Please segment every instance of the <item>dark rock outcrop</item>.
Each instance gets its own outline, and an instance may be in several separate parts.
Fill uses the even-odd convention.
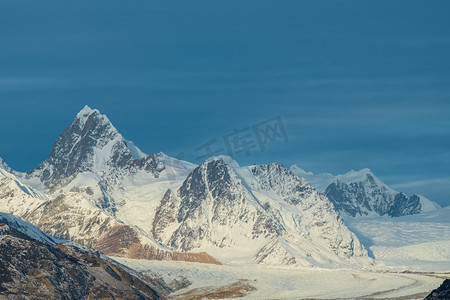
[[[96,251],[70,244],[60,244],[54,245],[35,239],[13,227],[14,223],[7,217],[0,225],[0,298],[5,297],[9,299],[137,299],[162,299],[170,290],[163,283],[155,281],[150,282],[144,281],[121,266],[108,259]]]
[[[431,292],[425,299],[426,300],[446,300],[450,299],[450,279],[446,279],[442,284],[441,286]]]

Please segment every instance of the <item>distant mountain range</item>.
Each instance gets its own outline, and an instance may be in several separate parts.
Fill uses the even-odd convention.
[[[319,191],[323,193],[331,200],[342,215],[354,217],[359,216],[375,216],[373,215],[396,217],[421,213],[431,211],[440,208],[438,204],[428,199],[421,195],[415,195],[408,196],[403,193],[394,190],[385,184],[371,172],[368,168],[357,171],[351,171],[345,174],[334,176],[329,173],[323,173],[316,175],[311,172],[306,172],[296,165],[292,165],[290,170],[297,175],[306,179]]]
[[[345,224],[341,216],[387,215],[393,217],[417,213],[438,208],[437,204],[421,196],[398,193],[386,186],[367,169],[338,176],[327,174],[313,175],[293,165],[290,170],[277,163],[242,167],[228,156],[212,157],[200,165],[172,158],[162,153],[146,155],[131,142],[125,139],[103,114],[86,106],[56,140],[50,155],[46,160],[26,173],[14,172],[0,159],[0,211],[14,214],[26,219],[50,235],[74,241],[101,251],[107,255],[160,260],[178,260],[217,264],[242,262],[259,264],[327,267],[362,266],[373,264],[365,248]]]

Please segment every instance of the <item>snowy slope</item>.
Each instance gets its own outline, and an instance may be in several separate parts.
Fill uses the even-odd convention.
[[[402,271],[406,270],[421,271],[433,271],[450,272],[450,207],[446,207],[417,215],[404,216],[396,218],[380,217],[368,217],[348,218],[344,221],[360,239],[378,263],[381,264],[379,268]]]
[[[48,200],[48,197],[44,194],[20,182],[20,181],[16,176],[1,168],[0,169],[0,212],[6,212],[21,215],[28,211],[36,208],[43,203]]]
[[[28,222],[23,220],[20,218],[11,214],[5,213],[0,213],[0,224],[5,224],[9,227],[11,227],[23,233],[32,238],[51,245],[55,245],[63,241],[59,239],[52,237],[43,232],[39,229]],[[0,229],[0,240],[3,232],[7,228],[3,225]]]

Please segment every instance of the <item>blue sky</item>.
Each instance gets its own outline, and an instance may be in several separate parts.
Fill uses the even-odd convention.
[[[0,134],[0,156],[14,169],[25,171],[35,166],[49,155],[54,140],[86,104],[106,114],[123,135],[148,153],[161,151],[174,156],[183,152],[185,159],[198,163],[196,148],[214,138],[223,143],[224,136],[278,116],[282,119],[289,141],[276,140],[268,144],[263,152],[256,146],[247,157],[244,153],[234,156],[242,165],[278,161],[288,166],[294,163],[307,170],[337,174],[353,169],[368,167],[385,182],[402,191],[420,193],[444,205],[450,205],[450,15],[449,1],[222,1],[25,1],[17,0],[0,2],[0,99],[1,103]]]

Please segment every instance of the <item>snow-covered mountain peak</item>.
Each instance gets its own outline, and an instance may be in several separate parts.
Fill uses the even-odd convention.
[[[106,116],[101,114],[97,109],[92,109],[86,106],[76,115],[73,121],[56,140],[51,153],[47,160],[27,173],[27,177],[37,177],[48,186],[54,185],[63,179],[82,172],[95,172],[101,174],[107,174],[118,169],[131,168],[147,168],[149,157],[144,153],[130,141],[128,141],[119,133]],[[150,159],[155,161],[155,156]],[[156,161],[155,165],[159,165]]]
[[[303,169],[294,164],[290,167],[290,171],[294,173],[296,175],[305,179],[315,188],[320,192],[323,192],[334,179],[334,176],[330,173],[324,173],[314,174],[314,173],[310,171],[306,171]]]
[[[367,215],[387,215],[393,217],[420,213],[438,208],[438,205],[429,200],[424,197],[413,195],[409,197],[403,193],[395,191],[385,184],[368,169],[364,169],[359,171],[352,171],[343,175],[336,176],[334,181],[326,188],[325,193],[329,199],[333,201],[337,209],[353,217]]]
[[[336,178],[343,182],[349,183],[351,182],[355,182],[362,181],[369,177],[366,176],[368,175],[372,177],[376,177],[375,176],[369,168],[364,168],[362,169],[357,171],[353,170],[350,171],[345,174],[336,176]]]
[[[341,183],[350,184],[354,183],[358,184],[361,183],[365,183],[363,184],[372,188],[377,188],[388,191],[394,193],[395,191],[388,186],[383,182],[376,176],[374,174],[369,168],[365,168],[358,171],[351,170],[351,171],[345,174],[335,176],[333,181],[335,182],[339,181]]]
[[[222,189],[228,188],[232,185],[237,185],[241,186],[242,184],[234,170],[233,165],[239,169],[239,166],[227,157],[213,157],[204,162],[192,171],[187,177],[180,189],[180,192],[188,194],[201,192],[206,194],[202,196],[207,196],[208,191],[213,191],[215,195],[221,193]],[[198,195],[193,197],[197,200],[205,198]]]
[[[86,105],[81,111],[77,114],[72,123],[66,130],[72,126],[76,126],[83,130],[85,134],[91,134],[97,128],[101,128],[101,131],[97,130],[97,134],[105,134],[109,133],[113,135],[115,134],[119,134],[116,128],[112,124],[106,115],[100,113],[99,109],[92,109]]]
[[[329,173],[314,174],[301,169],[296,165],[292,165],[290,170],[297,175],[304,178],[319,191],[324,193],[335,205],[338,210],[344,213],[345,216],[384,215],[392,216],[390,217],[420,213],[436,209],[440,206],[422,196],[414,195],[409,197],[403,193],[397,192],[381,181],[370,169],[366,168],[357,171],[353,170],[344,174],[334,176]]]
[[[253,175],[257,177],[261,176],[270,181],[273,180],[282,181],[288,178],[295,181],[297,183],[301,183],[302,185],[306,185],[311,186],[304,178],[298,176],[291,171],[286,168],[280,163],[271,163],[264,165],[253,165],[248,167],[251,171]]]
[[[100,114],[99,110],[95,109],[91,109],[88,105],[85,105],[83,109],[76,115],[76,119],[79,119],[83,124],[86,122],[90,115],[95,114]]]
[[[309,176],[313,176],[314,174],[314,173],[310,171],[306,171],[295,164],[291,166],[290,169],[292,172],[299,176],[305,175]]]
[[[221,161],[225,164],[232,168],[232,169],[236,169],[240,168],[240,166],[237,161],[235,161],[232,157],[225,155],[220,155],[216,156],[213,156],[209,158],[204,162],[207,163],[214,161]]]
[[[100,113],[99,109],[92,109],[86,105],[76,116],[73,122],[66,130],[74,126],[78,126],[81,131],[83,132],[83,136],[92,138],[93,139],[98,139],[98,138],[110,140],[121,140],[130,153],[134,160],[141,159],[147,157],[148,155],[140,150],[133,142],[125,139],[123,137],[114,126],[111,122],[106,115]]]

